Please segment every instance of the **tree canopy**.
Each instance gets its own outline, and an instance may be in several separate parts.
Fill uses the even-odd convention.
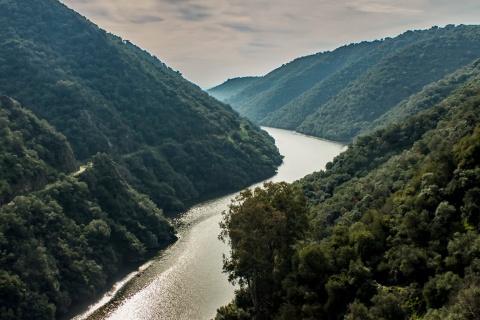
[[[271,317],[270,309],[280,303],[276,291],[281,290],[281,284],[285,276],[292,270],[291,257],[294,251],[293,247],[297,240],[302,238],[307,224],[306,215],[306,200],[298,188],[283,182],[279,183],[265,182],[262,188],[258,187],[253,190],[247,189],[233,200],[228,212],[224,212],[223,220],[221,226],[223,230],[220,238],[231,245],[230,257],[224,257],[224,271],[229,273],[229,280],[233,283],[239,283],[244,295],[248,294],[253,314],[260,318]]]
[[[0,208],[0,319],[52,319],[67,312],[72,304],[94,298],[103,291],[107,282],[124,264],[144,259],[148,249],[161,248],[176,239],[171,225],[164,217],[162,211],[146,196],[135,191],[120,174],[111,158],[103,153],[94,156],[91,163],[78,170],[73,154],[65,138],[45,122],[39,120],[12,100],[3,96],[0,100],[0,122],[4,125],[2,129],[0,161],[2,193]]]
[[[480,194],[479,188],[480,76],[476,74],[454,89],[431,108],[407,119],[359,137],[341,154],[328,164],[326,170],[314,173],[290,185],[299,188],[307,199],[308,209],[308,226],[294,242],[290,271],[282,275],[281,285],[267,295],[277,299],[264,310],[255,309],[247,294],[253,289],[248,285],[237,292],[235,300],[227,306],[218,309],[217,319],[427,319],[477,319],[480,308],[479,250]],[[255,208],[262,208],[270,202],[270,196],[256,202]],[[232,236],[232,258],[235,248],[236,234]],[[271,269],[260,263],[250,268]],[[423,99],[414,99],[410,104],[422,103]],[[245,232],[247,238],[251,233]]]
[[[214,99],[153,56],[129,42],[106,32],[56,0],[2,0],[0,4],[0,25],[4,31],[0,34],[0,92],[14,98],[41,118],[47,121],[67,138],[77,160],[86,161],[100,151],[113,157],[124,177],[136,188],[149,195],[156,204],[167,210],[184,209],[184,202],[213,191],[238,189],[274,174],[282,159],[273,141],[266,133],[239,116],[228,106]]]

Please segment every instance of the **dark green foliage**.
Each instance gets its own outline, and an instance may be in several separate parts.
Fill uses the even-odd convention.
[[[163,247],[175,239],[172,228],[156,205],[146,196],[135,191],[118,172],[114,163],[109,156],[100,154],[93,157],[92,162],[78,170],[73,154],[65,138],[44,121],[39,120],[28,111],[24,110],[12,99],[0,96],[1,141],[0,146],[1,197],[0,209],[0,319],[51,319],[66,312],[72,303],[96,297],[104,288],[107,280],[116,273],[123,264],[144,259],[147,249]]]
[[[105,155],[98,155],[93,158],[93,164],[79,175],[69,175],[47,186],[42,190],[14,198],[10,204],[0,207],[0,305],[4,308],[0,312],[13,313],[14,318],[29,319],[52,319],[55,314],[64,314],[72,303],[95,297],[104,287],[108,278],[116,273],[124,263],[143,259],[147,248],[157,248],[174,240],[173,230],[158,208],[147,197],[136,192],[120,177],[111,159]]]
[[[356,139],[347,150],[327,165],[327,171],[312,174],[294,184],[302,189],[310,205],[310,226],[304,237],[296,241],[291,270],[284,278],[282,285],[275,293],[282,303],[267,310],[272,314],[270,318],[291,319],[479,319],[480,280],[479,190],[480,180],[480,75],[469,76],[464,84],[454,86],[450,93],[432,108],[397,124],[392,124]],[[423,99],[407,102],[416,108],[415,101],[422,103]]]
[[[370,43],[364,42],[360,44],[341,47],[333,52],[325,52],[310,56],[299,58],[271,72],[265,76],[256,80],[253,84],[247,87],[237,95],[225,100],[241,113],[256,122],[274,126],[274,124],[266,119],[272,114],[297,97],[310,89],[318,83],[328,79],[333,75],[342,70],[345,65],[356,64],[357,59],[367,54],[376,48],[380,44],[380,40]],[[297,114],[299,110],[296,109],[297,112],[292,112],[278,123],[286,122],[279,127],[294,128],[304,120],[304,113],[310,112],[302,110],[298,116]],[[235,84],[228,84],[228,81],[221,85],[217,90],[224,86],[230,87]],[[340,90],[335,82],[333,90]],[[349,77],[350,72],[344,74]],[[296,123],[293,125],[289,122]]]
[[[77,158],[83,162],[98,152],[110,154],[120,166],[122,173],[134,186],[151,197],[157,204],[166,209],[181,209],[184,201],[208,192],[243,187],[254,181],[273,175],[281,160],[278,151],[267,134],[240,117],[227,106],[214,99],[157,59],[129,42],[100,29],[56,0],[2,0],[0,4],[0,27],[3,31],[0,35],[0,92],[11,96],[52,125],[66,136]]]
[[[48,120],[61,134],[4,96],[0,97],[0,310],[1,319],[51,319],[66,312],[72,303],[96,297],[104,288],[106,283],[125,263],[143,260],[148,249],[158,249],[175,239],[172,228],[156,204],[167,209],[182,209],[184,201],[214,190],[240,188],[253,181],[273,174],[282,160],[270,136],[190,83],[158,60],[129,42],[107,33],[55,0],[0,0],[0,92],[12,96],[37,115]],[[74,153],[79,160],[91,162],[77,171]],[[151,197],[137,192],[132,186]]]
[[[408,31],[396,37],[344,46],[330,52],[325,52],[297,59],[256,80],[253,84],[245,88],[238,88],[239,94],[224,100],[229,103],[242,114],[248,117],[258,124],[295,130],[307,134],[338,141],[350,141],[360,133],[366,133],[382,126],[397,122],[432,106],[446,97],[456,88],[478,72],[478,62],[459,74],[454,74],[431,87],[423,88],[434,83],[479,58],[480,46],[480,26],[449,25],[444,28],[433,27],[428,30]],[[222,86],[231,91],[234,84],[227,82],[215,90],[221,90]],[[414,95],[414,99],[408,99]]]
[[[382,59],[347,86],[337,95],[323,105],[319,105],[316,111],[309,116],[297,129],[298,131],[333,140],[347,141],[352,139],[373,122],[398,104],[412,95],[422,90],[424,86],[439,80],[479,58],[480,46],[480,26],[459,26],[452,28],[430,30],[426,33],[426,39],[418,40],[407,46],[398,49]],[[459,81],[464,82],[468,78],[463,78]]]
[[[71,150],[64,136],[58,133],[45,122],[40,120],[6,96],[0,96],[0,205],[7,203],[17,195],[41,188],[50,181],[54,181],[60,172],[70,172],[76,170],[76,164]]]
[[[426,86],[419,92],[409,97],[410,98],[401,102],[374,121],[366,128],[362,130],[362,133],[368,133],[393,123],[399,122],[408,119],[409,117],[432,107],[450,95],[453,91],[473,77],[477,76],[480,71],[480,60],[477,60],[463,68],[458,70],[452,74],[448,75],[441,80],[430,84]]]
[[[284,182],[275,184],[271,183],[264,183],[263,188],[258,187],[254,190],[247,189],[232,201],[229,211],[225,213],[221,224],[222,230],[221,239],[231,244],[231,257],[224,260],[224,270],[229,273],[229,280],[234,283],[239,283],[242,290],[250,296],[245,305],[240,305],[237,300],[237,307],[255,314],[255,318],[262,319],[271,317],[274,310],[280,304],[277,291],[281,290],[281,284],[287,274],[292,270],[291,257],[294,243],[299,239],[301,239],[306,226],[306,202],[299,190]]]

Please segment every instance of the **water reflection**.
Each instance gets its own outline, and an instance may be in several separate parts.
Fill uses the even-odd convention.
[[[228,253],[229,247],[216,238],[220,232],[219,223],[221,219],[221,212],[227,209],[235,193],[202,203],[194,206],[175,220],[180,237],[177,242],[150,262],[143,270],[130,275],[131,280],[116,293],[114,298],[102,307],[98,304],[78,319],[149,319],[210,319],[214,317],[217,308],[230,302],[233,297],[235,288],[227,282],[227,275],[222,273],[222,254]],[[292,182],[314,171],[324,168],[325,164],[333,159],[345,146],[341,144],[309,137],[289,131],[264,127],[275,138],[277,146],[285,157],[284,162],[279,168],[277,175],[269,180]],[[110,297],[104,297],[103,301],[108,301]]]

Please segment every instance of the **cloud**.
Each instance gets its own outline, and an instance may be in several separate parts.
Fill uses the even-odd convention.
[[[206,19],[210,17],[211,15],[209,12],[208,7],[200,5],[194,4],[188,4],[186,5],[181,7],[177,10],[182,14],[183,19],[191,21],[198,21]]]
[[[300,0],[294,1],[248,0],[81,0],[60,0],[68,6],[79,12],[104,29],[129,40],[158,57],[169,66],[180,71],[190,80],[204,87],[213,86],[228,78],[246,75],[262,75],[297,57],[336,48],[349,43],[395,36],[409,29],[425,29],[435,25],[480,23],[480,3],[476,0],[405,0],[401,2],[390,0]]]
[[[164,21],[165,19],[159,16],[153,15],[140,15],[142,16],[137,16],[130,19],[129,20],[131,23],[136,24],[144,24],[160,22]]]
[[[231,29],[235,31],[241,32],[245,32],[250,33],[258,32],[260,31],[246,24],[234,23],[226,23],[222,25],[224,26]]]
[[[423,13],[423,9],[413,7],[409,7],[402,4],[392,3],[394,4],[383,3],[376,1],[356,1],[347,4],[347,8],[350,8],[356,11],[361,12],[378,14],[399,15],[415,15]]]
[[[270,43],[267,42],[259,39],[257,39],[249,43],[249,46],[253,47],[268,48],[276,47],[277,45]]]

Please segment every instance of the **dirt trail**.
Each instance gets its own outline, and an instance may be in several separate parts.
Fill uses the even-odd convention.
[[[90,162],[85,165],[80,166],[80,167],[77,171],[72,174],[73,176],[77,176],[83,172],[88,168],[92,167],[92,162]]]

